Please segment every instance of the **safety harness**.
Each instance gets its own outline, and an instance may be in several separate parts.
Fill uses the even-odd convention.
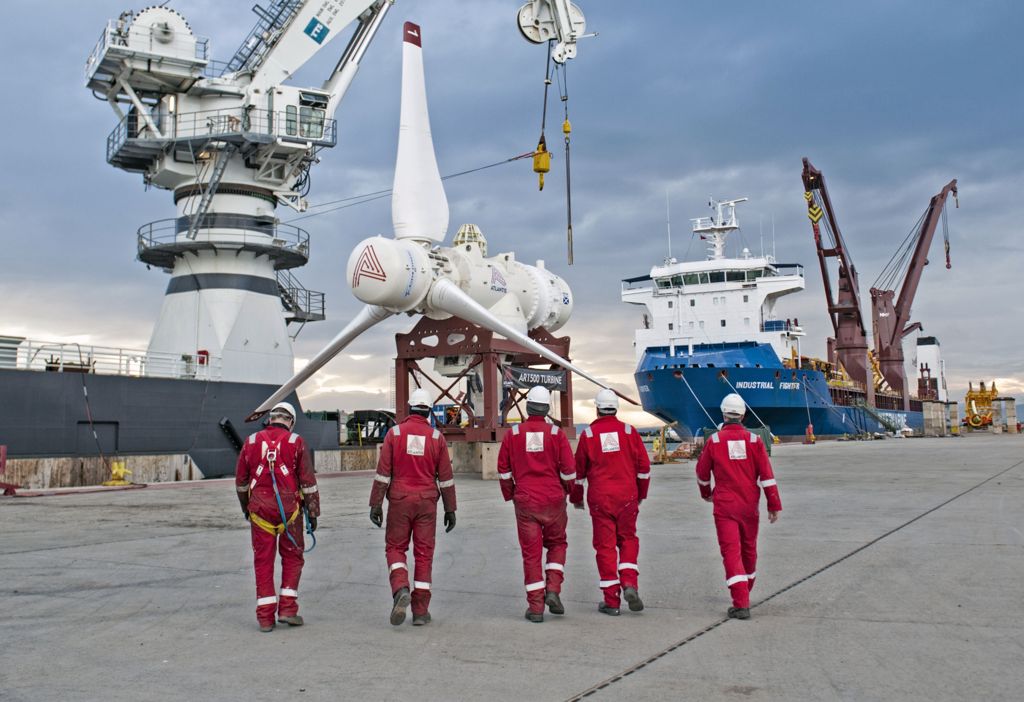
[[[293,523],[301,511],[304,515],[306,524],[306,533],[311,538],[312,544],[308,549],[304,549],[304,553],[309,553],[315,548],[316,539],[310,523],[308,509],[303,500],[290,516],[286,516],[285,511],[276,480],[276,467],[277,451],[280,444],[275,444],[269,447],[264,441],[264,459],[266,460],[272,482],[272,486],[279,511],[281,523],[273,524],[254,513],[250,513],[250,521],[255,525],[271,535],[277,536],[283,533],[295,547],[299,548],[298,544],[287,528]]]

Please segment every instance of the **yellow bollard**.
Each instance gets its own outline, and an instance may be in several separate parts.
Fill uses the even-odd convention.
[[[131,475],[131,471],[126,469],[126,462],[120,459],[112,461],[110,467],[111,475],[110,479],[101,484],[105,486],[126,486],[134,484],[125,477]]]

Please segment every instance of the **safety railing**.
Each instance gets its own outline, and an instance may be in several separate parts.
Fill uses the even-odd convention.
[[[183,49],[185,53],[189,53],[187,43],[194,41],[194,58],[203,61],[208,60],[209,52],[209,38],[189,35],[174,37],[168,44],[162,37],[154,41],[153,28],[141,26],[134,26],[129,18],[108,21],[86,62],[85,69],[86,80],[90,78],[104,55],[111,46],[131,50],[131,41],[140,39],[144,40],[149,39],[153,45],[161,47],[163,52],[179,47]]]
[[[309,252],[309,234],[301,228],[277,222],[261,222],[249,217],[230,215],[208,215],[204,225],[199,230],[195,239],[188,238],[188,217],[164,219],[144,224],[137,232],[137,241],[140,258],[147,250],[179,246],[194,247],[204,245],[208,248],[222,245],[228,248],[255,248],[272,252],[275,250],[308,258]]]
[[[286,141],[309,142],[318,147],[333,147],[337,142],[337,120],[323,118],[322,112],[311,108],[272,112],[242,107],[177,114],[162,112],[151,112],[150,117],[162,134],[155,134],[141,115],[129,112],[107,137],[107,160],[111,161],[129,140],[150,141],[158,145],[174,141],[200,141],[211,139],[229,139],[265,143],[279,138]],[[196,156],[202,158],[200,151]]]
[[[0,355],[0,368],[7,368],[48,372],[66,372],[121,376],[208,380],[220,380],[222,376],[222,359],[202,351],[185,354],[147,351],[59,342],[49,342],[25,339],[19,343],[14,353]]]

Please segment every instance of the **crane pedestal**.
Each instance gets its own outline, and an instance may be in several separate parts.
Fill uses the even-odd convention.
[[[526,419],[525,396],[528,389],[516,387],[510,367],[527,372],[534,370],[552,380],[551,373],[562,373],[558,390],[558,423],[570,440],[575,438],[572,408],[572,373],[553,366],[550,362],[517,343],[500,337],[488,330],[458,318],[438,321],[423,317],[410,332],[396,335],[396,414],[399,422],[408,415],[408,399],[411,388],[424,387],[436,393],[435,404],[451,403],[453,410],[450,423],[439,423],[438,428],[450,442],[499,442],[510,427],[508,419]],[[570,337],[555,337],[543,329],[539,328],[528,333],[531,338],[569,361]],[[456,372],[446,372],[440,383],[419,364],[428,359],[462,369]],[[470,402],[461,388],[464,380],[475,384],[477,374],[482,382],[482,398]],[[469,421],[460,421],[463,413]]]

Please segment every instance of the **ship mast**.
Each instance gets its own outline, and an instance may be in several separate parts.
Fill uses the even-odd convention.
[[[723,201],[709,200],[709,206],[715,210],[715,216],[709,217],[695,218],[691,220],[693,224],[693,232],[708,242],[708,260],[719,260],[725,258],[725,244],[729,233],[739,228],[734,206],[749,199],[745,198]]]

